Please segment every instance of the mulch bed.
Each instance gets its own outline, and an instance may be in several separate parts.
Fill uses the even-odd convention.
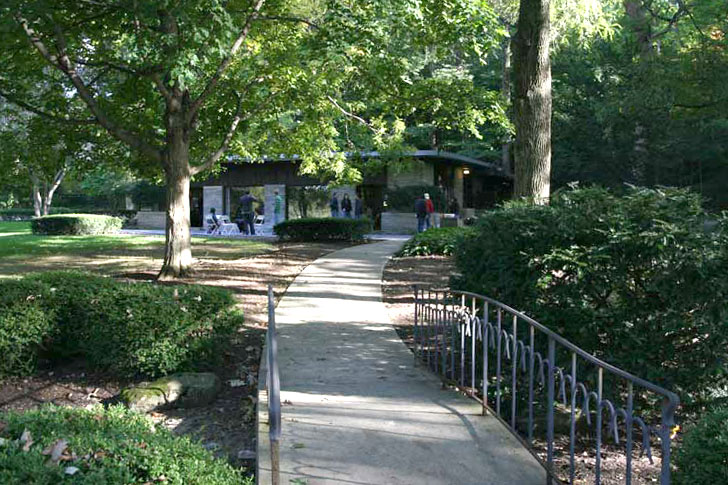
[[[234,465],[254,467],[255,461],[257,375],[267,322],[267,286],[271,283],[277,300],[281,297],[290,283],[312,261],[330,252],[349,246],[343,243],[280,243],[273,251],[253,257],[234,260],[200,259],[196,263],[194,277],[179,281],[227,288],[233,291],[245,313],[245,324],[226,353],[223,366],[215,371],[224,383],[222,392],[212,404],[202,407],[150,413],[154,420],[177,433],[195,437],[218,456],[227,457]],[[78,361],[51,368],[47,366],[34,377],[7,379],[0,383],[0,410],[26,410],[48,403],[80,407],[111,401],[125,385],[131,384],[87,369]],[[157,270],[150,267],[148,271],[114,274],[119,279],[154,280]]]

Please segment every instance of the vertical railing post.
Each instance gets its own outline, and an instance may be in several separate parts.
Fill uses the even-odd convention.
[[[625,450],[626,456],[625,485],[631,485],[632,481],[632,462],[633,440],[633,416],[632,418],[633,410],[634,387],[632,382],[628,382],[626,419],[625,418],[626,433],[625,440],[626,438]]]
[[[666,396],[662,402],[661,419],[661,424],[659,434],[661,445],[661,470],[660,481],[661,485],[670,485],[671,480],[670,475],[671,441],[671,435],[674,424],[674,416],[675,408],[677,403],[671,402]]]
[[[517,352],[517,316],[513,314],[512,329],[512,334],[513,338],[511,352],[512,373],[511,386],[512,387],[511,392],[512,396],[511,405],[511,427],[515,432],[516,428],[516,411],[517,401],[516,403],[517,395],[517,369],[518,365]]]
[[[576,385],[577,363],[577,354],[572,351],[571,368],[571,392],[570,415],[570,442],[569,449],[570,471],[570,479],[569,483],[573,485],[575,478],[575,441],[576,419],[575,411],[576,405],[576,394],[577,390]]]
[[[501,348],[502,334],[502,310],[498,307],[497,314],[497,330],[496,353],[497,353],[496,360],[496,415],[500,417],[501,399],[501,370],[502,352]]]
[[[281,435],[281,413],[279,373],[277,357],[277,343],[275,319],[275,303],[272,285],[268,285],[268,318],[267,341],[267,358],[268,362],[267,377],[269,434],[271,446],[272,482],[276,485],[278,485],[280,472],[279,465],[279,443]]]
[[[529,324],[529,344],[530,350],[529,355],[528,396],[528,426],[527,435],[529,444],[532,444],[533,440],[533,416],[534,382],[535,351],[535,330],[533,326]]]
[[[553,483],[552,476],[554,468],[554,400],[554,380],[555,356],[555,342],[552,336],[548,336],[548,363],[547,386],[547,465],[548,471],[547,484],[550,485]]]
[[[597,389],[596,420],[595,428],[596,438],[595,478],[595,485],[600,485],[601,481],[601,456],[602,434],[602,410],[603,388],[603,367],[598,367],[597,380]]]
[[[414,356],[415,364],[417,364],[418,356],[418,342],[419,334],[418,327],[419,307],[418,288],[415,284],[414,289],[414,314],[413,337],[413,352]]]
[[[476,336],[477,310],[477,306],[475,297],[473,297],[471,315],[471,382],[470,389],[471,395],[475,395],[476,391],[475,381],[476,377],[476,343],[477,339]]]
[[[483,342],[483,415],[485,415],[488,402],[488,360],[489,356],[488,349],[488,341],[489,307],[489,303],[485,300],[483,310],[482,328]]]

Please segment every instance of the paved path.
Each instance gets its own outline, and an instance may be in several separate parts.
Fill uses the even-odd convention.
[[[472,484],[525,485],[545,483],[545,473],[538,463],[495,418],[481,416],[479,404],[454,392],[442,390],[439,379],[423,369],[413,366],[413,358],[390,324],[381,296],[381,274],[388,257],[401,246],[401,241],[385,241],[341,250],[319,259],[305,269],[288,289],[276,310],[279,340],[279,355],[282,396],[281,484]],[[271,463],[264,415],[259,430],[258,480],[262,484],[273,483],[270,475]],[[264,392],[260,408],[265,407]]]

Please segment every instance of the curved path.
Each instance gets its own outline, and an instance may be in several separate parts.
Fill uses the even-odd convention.
[[[282,409],[282,436],[280,447],[280,484],[472,484],[525,485],[546,483],[544,470],[529,453],[495,418],[482,416],[479,404],[452,391],[442,390],[439,379],[425,370],[414,366],[413,357],[391,326],[381,296],[381,274],[386,261],[401,245],[402,241],[387,241],[346,248],[317,260],[303,271],[289,288],[276,309]],[[262,391],[259,409],[263,411],[258,434],[258,479],[261,484],[272,484],[270,453],[264,414],[265,395]]]

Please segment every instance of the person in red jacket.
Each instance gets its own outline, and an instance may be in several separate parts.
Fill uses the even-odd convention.
[[[432,219],[434,211],[434,205],[428,193],[425,193],[424,196],[427,215],[426,218],[426,229],[429,229],[432,225]]]

